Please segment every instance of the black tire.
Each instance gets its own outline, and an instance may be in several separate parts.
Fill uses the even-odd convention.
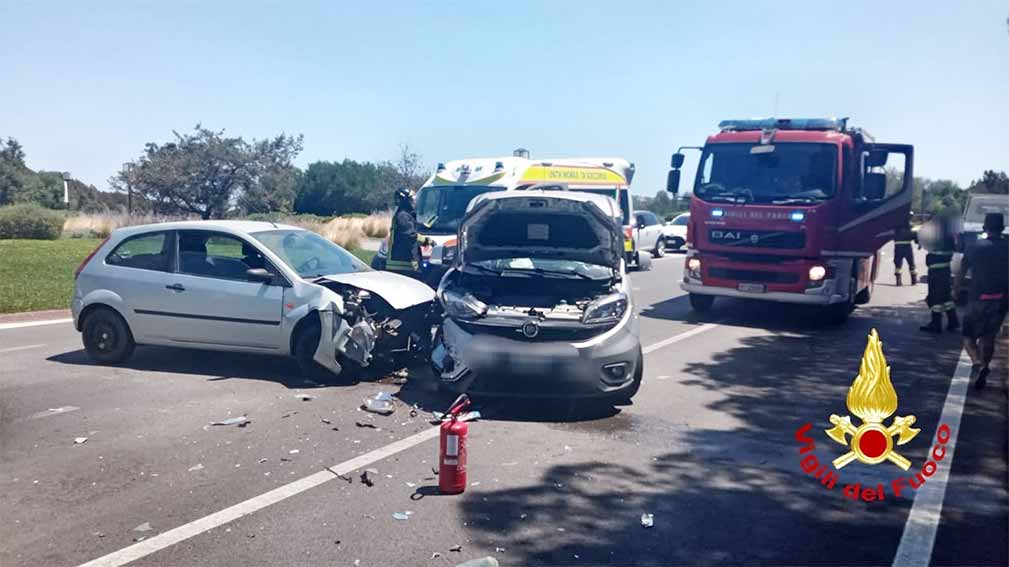
[[[632,382],[629,388],[616,394],[610,399],[611,405],[626,405],[632,403],[632,399],[638,392],[642,383],[644,368],[643,370],[644,362],[643,353],[639,346],[638,358],[635,373],[633,377]]]
[[[701,313],[705,313],[711,310],[715,299],[715,297],[710,295],[703,295],[691,293],[689,296],[689,301],[692,309],[697,312]]]
[[[303,378],[310,379],[316,379],[333,378],[332,373],[317,363],[313,358],[321,338],[321,325],[317,322],[311,322],[300,329],[294,341],[292,354],[298,365]]]
[[[653,257],[658,258],[663,258],[666,254],[666,242],[664,237],[660,237],[657,242],[655,248],[652,253]]]
[[[850,315],[856,308],[856,295],[855,290],[857,286],[857,282],[855,278],[851,278],[849,286],[849,292],[847,301],[831,305],[826,308],[826,318],[829,324],[838,325],[845,323]]]
[[[82,338],[85,349],[89,357],[96,362],[104,364],[118,364],[128,359],[132,354],[136,345],[131,331],[125,320],[116,312],[109,308],[102,307],[90,312],[86,317],[82,325]]]

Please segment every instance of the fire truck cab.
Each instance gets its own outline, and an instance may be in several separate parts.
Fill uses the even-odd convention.
[[[876,143],[865,130],[847,127],[847,118],[725,120],[719,124],[720,132],[709,137],[703,147],[680,148],[673,156],[666,190],[677,193],[685,148],[701,151],[692,192],[683,283],[695,311],[707,311],[718,296],[824,306],[832,320],[843,321],[856,306],[869,301],[878,267],[879,249],[893,237],[895,228],[908,219],[912,197],[913,153],[912,145]]]

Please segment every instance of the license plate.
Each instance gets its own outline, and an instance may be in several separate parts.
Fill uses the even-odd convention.
[[[745,283],[740,283],[737,287],[738,290],[742,292],[757,293],[763,293],[767,290],[765,284]]]

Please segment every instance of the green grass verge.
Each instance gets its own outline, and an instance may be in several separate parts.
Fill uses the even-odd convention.
[[[74,282],[73,272],[80,263],[102,240],[96,239],[61,239],[57,240],[0,240],[0,313],[8,313],[52,309],[69,308]],[[369,265],[376,252],[365,250],[354,250],[354,254]]]

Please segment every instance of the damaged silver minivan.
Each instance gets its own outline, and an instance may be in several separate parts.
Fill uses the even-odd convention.
[[[615,404],[627,403],[638,391],[644,371],[638,317],[634,312],[624,258],[624,243],[619,205],[609,197],[570,191],[524,191],[484,194],[473,201],[459,229],[459,250],[455,265],[442,279],[437,295],[446,314],[432,350],[432,364],[442,389],[476,394],[529,397],[598,397]]]
[[[312,232],[292,226],[250,221],[188,221],[123,228],[114,232],[78,267],[72,304],[74,320],[89,357],[103,363],[120,363],[131,355],[136,344],[179,346],[216,350],[293,355],[307,375],[334,374],[371,365],[375,357],[425,356],[430,347],[435,291],[419,281],[393,273],[374,271],[346,250]]]

